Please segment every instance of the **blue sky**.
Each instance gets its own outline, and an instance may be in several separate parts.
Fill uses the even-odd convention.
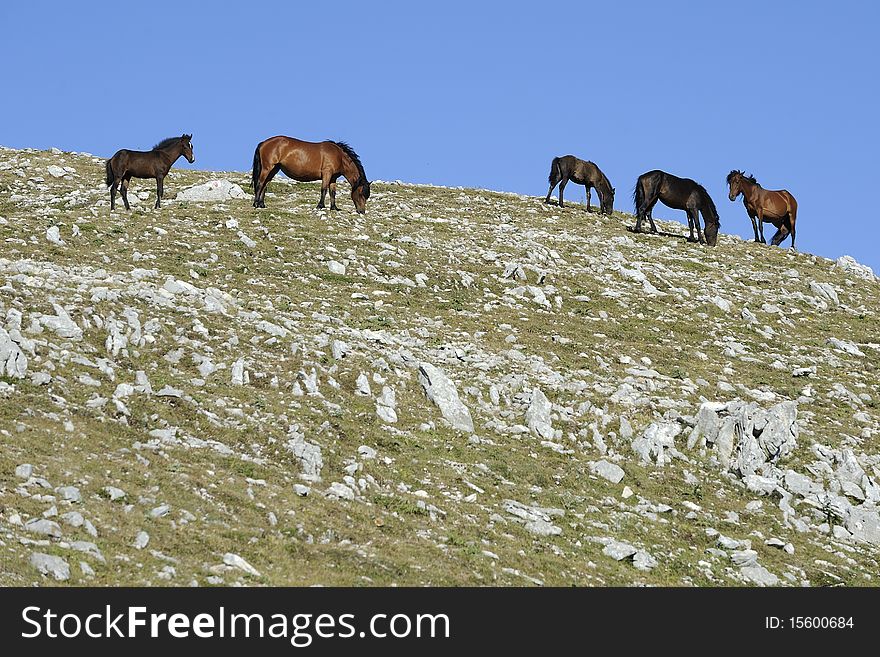
[[[618,189],[615,208],[632,212],[630,195],[638,174],[657,167],[705,184],[721,212],[722,231],[751,237],[751,225],[740,202],[729,203],[724,179],[730,168],[748,169],[766,188],[788,188],[799,201],[798,247],[831,258],[846,253],[880,271],[880,255],[875,245],[880,225],[869,196],[876,193],[877,150],[878,52],[875,36],[880,10],[874,2],[611,2],[605,3],[419,2],[154,2],[137,3],[4,2],[0,7],[3,98],[0,102],[0,144],[15,147],[57,147],[109,156],[119,148],[148,148],[163,137],[192,131],[198,168],[247,170],[257,141],[276,134],[349,141],[360,154],[370,178],[480,187],[544,196],[551,157],[569,153],[597,162]],[[658,206],[655,216],[683,220],[683,214]],[[583,187],[568,186],[568,199],[583,201]]]

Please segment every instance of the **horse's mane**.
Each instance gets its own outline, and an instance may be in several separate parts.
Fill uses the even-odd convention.
[[[357,168],[360,177],[364,182],[368,181],[361,161],[358,155],[351,146],[344,142],[338,141],[339,142],[334,142],[353,162]]]
[[[164,139],[155,145],[152,149],[153,151],[161,149],[174,144],[180,141],[184,137],[179,136],[175,137],[171,137]]]
[[[601,169],[600,170],[597,165],[596,168],[601,177],[602,182],[607,188],[610,191],[612,188],[610,181]]]
[[[726,179],[727,184],[730,184],[732,180],[736,175],[740,175],[746,180],[756,185],[760,186],[760,185],[753,175],[747,175],[744,171],[736,170],[732,170],[728,175]]]
[[[711,197],[706,190],[702,185],[697,185],[711,211],[711,213],[717,225],[720,226],[720,217],[718,213],[717,209]]]

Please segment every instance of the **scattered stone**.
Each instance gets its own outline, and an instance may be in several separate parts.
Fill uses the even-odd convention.
[[[229,566],[240,570],[255,577],[261,577],[260,572],[247,562],[245,559],[238,555],[233,553],[225,553],[223,557],[223,563]]]
[[[320,476],[323,463],[321,447],[315,443],[307,442],[304,435],[299,429],[299,425],[293,425],[289,428],[288,435],[287,447],[299,461],[302,471],[301,477],[309,481],[320,481]]]
[[[440,410],[444,418],[457,430],[473,433],[474,427],[469,409],[461,402],[454,384],[440,369],[426,362],[421,362],[419,366],[419,380],[429,400],[433,402]]]
[[[678,423],[668,422],[652,423],[645,431],[643,435],[632,442],[632,449],[639,454],[643,463],[648,464],[653,462],[659,466],[663,466],[673,458],[683,456],[674,446],[674,438],[681,432],[681,427]]]
[[[339,275],[345,275],[346,271],[346,266],[334,260],[332,260],[327,263],[327,266],[330,272]]]
[[[560,509],[538,507],[533,505],[529,506],[513,500],[504,500],[503,505],[504,510],[518,519],[523,523],[527,531],[540,536],[560,535],[563,529],[551,523],[552,517],[564,515],[564,511]]]
[[[47,241],[58,246],[65,246],[66,244],[60,236],[60,230],[58,226],[52,226],[47,229],[45,234]]]
[[[387,386],[383,386],[382,394],[376,400],[376,412],[378,416],[383,422],[391,424],[396,423],[398,419],[396,411],[396,396],[393,388]]]
[[[33,472],[33,466],[30,464],[21,464],[16,467],[15,472],[15,476],[22,479],[28,479],[32,476]]]
[[[140,531],[136,536],[132,546],[139,550],[146,548],[150,540],[150,537],[148,533],[144,531]]]
[[[235,199],[243,199],[248,196],[240,186],[225,179],[216,179],[184,189],[177,194],[176,201],[211,202],[220,202]]]
[[[113,486],[106,486],[102,489],[107,495],[111,501],[114,501],[125,498],[126,494],[123,490]]]
[[[754,565],[745,566],[741,568],[741,572],[747,579],[760,586],[777,586],[779,583],[779,578],[764,567],[755,563]]]
[[[534,434],[547,440],[551,440],[555,437],[551,419],[551,415],[552,405],[542,391],[538,387],[532,390],[531,402],[526,412],[525,418],[526,424]]]
[[[593,473],[598,475],[615,484],[619,483],[624,478],[625,474],[624,470],[617,465],[601,459],[600,461],[590,464],[590,469]]]
[[[634,556],[638,551],[638,549],[627,543],[615,540],[613,540],[605,544],[602,553],[618,561],[620,561]]]
[[[33,552],[30,557],[30,565],[35,568],[43,575],[51,575],[56,581],[67,581],[70,577],[70,571],[69,564],[63,559],[59,557],[38,552]]]
[[[24,527],[26,531],[37,534],[41,534],[50,536],[54,538],[60,538],[62,535],[61,527],[56,522],[45,519],[33,519],[25,523]]]

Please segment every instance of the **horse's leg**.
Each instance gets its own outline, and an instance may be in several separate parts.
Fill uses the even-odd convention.
[[[280,165],[276,165],[268,169],[264,168],[261,172],[260,178],[258,181],[258,191],[255,199],[255,203],[254,207],[261,208],[265,208],[265,197],[269,183],[280,169]]]
[[[557,184],[559,184],[561,177],[558,176],[558,169],[556,166],[552,166],[551,175],[549,181],[550,185],[545,199],[545,203],[550,203],[552,193]]]
[[[319,202],[316,207],[319,209],[325,209],[325,198],[329,190],[330,182],[330,174],[327,172],[323,172],[321,186],[321,193]]]
[[[688,221],[689,232],[689,236],[687,239],[688,242],[695,242],[697,241],[694,234],[694,225],[698,220],[697,212],[695,210],[687,209],[686,213]]]
[[[157,179],[157,197],[156,202],[154,208],[161,208],[160,202],[162,198],[163,194],[163,184],[164,176],[157,176],[156,181]]]
[[[760,239],[761,243],[766,244],[766,240],[764,235],[763,226],[763,213],[759,207],[756,211],[757,217],[757,223],[759,228],[760,234]]]
[[[115,200],[117,189],[119,182],[118,180],[114,180],[110,187],[111,211],[115,210]]]
[[[563,193],[564,195],[564,189],[569,179],[567,177],[563,177],[559,184],[559,190],[558,197],[559,201],[558,204],[560,208],[564,206]]]
[[[694,222],[697,230],[698,242],[703,245],[705,242],[701,227],[700,220],[700,216],[699,211],[695,210],[694,213]],[[703,217],[704,224],[705,222],[705,214]]]
[[[329,191],[331,203],[330,210],[338,210],[336,203],[336,181],[332,180],[329,185]]]
[[[589,213],[591,206],[591,186],[587,182],[586,189],[586,208]]]
[[[796,250],[795,243],[795,236],[796,232],[795,228],[796,224],[796,210],[792,211],[790,209],[789,214],[789,220],[791,239],[791,243],[790,247],[792,250]]]
[[[653,219],[652,213],[654,205],[656,204],[656,199],[655,202],[650,205],[647,210],[647,217],[649,221],[651,228],[652,233],[657,233],[659,232]]]
[[[130,175],[123,177],[121,182],[120,187],[121,194],[124,204],[126,210],[130,210],[130,206],[128,201],[127,194],[128,185],[130,181]]]
[[[780,226],[772,238],[770,242],[771,246],[776,246],[780,244],[789,234],[789,230],[783,222]]]
[[[748,213],[753,226],[754,240],[757,244],[761,242],[759,235],[759,231],[758,226],[756,219],[756,215],[750,211]]]

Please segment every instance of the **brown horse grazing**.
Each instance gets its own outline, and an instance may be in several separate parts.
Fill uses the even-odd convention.
[[[586,202],[587,210],[590,211],[591,196],[591,189],[595,188],[599,194],[601,214],[612,215],[615,190],[603,172],[592,162],[579,159],[572,155],[560,156],[552,160],[550,173],[548,179],[550,186],[545,201],[549,204],[551,194],[556,185],[559,184],[559,207],[564,207],[563,194],[567,182],[571,180],[586,187]]]
[[[652,232],[658,232],[652,216],[652,209],[658,200],[673,209],[686,210],[690,232],[688,241],[695,242],[694,231],[695,225],[700,243],[703,243],[703,234],[700,229],[699,214],[702,214],[705,225],[705,233],[706,243],[711,246],[716,246],[720,220],[714,203],[705,188],[691,179],[677,177],[659,170],[655,170],[639,176],[634,192],[634,201],[637,217],[633,232],[640,232],[642,221],[647,217],[651,225]]]
[[[730,201],[735,201],[739,194],[743,194],[743,204],[752,222],[755,242],[766,243],[763,231],[763,223],[768,222],[776,226],[778,230],[771,240],[771,245],[778,245],[791,233],[791,248],[795,249],[797,202],[791,193],[786,190],[764,190],[753,176],[747,176],[743,171],[733,170],[727,176]]]
[[[124,149],[118,151],[106,162],[106,185],[110,187],[111,211],[115,208],[115,198],[118,184],[126,211],[130,209],[127,197],[127,189],[131,178],[155,178],[157,182],[157,199],[154,207],[159,208],[163,193],[163,180],[176,160],[183,155],[191,164],[195,161],[191,141],[192,135],[185,134],[180,137],[169,138],[160,142],[150,151],[135,151]]]
[[[254,208],[265,207],[265,196],[267,185],[280,169],[290,179],[302,182],[321,181],[321,196],[316,208],[324,208],[325,195],[330,192],[331,210],[336,210],[336,180],[343,175],[351,185],[351,197],[359,214],[365,213],[366,202],[370,195],[370,185],[359,157],[351,147],[343,142],[325,141],[318,143],[304,141],[284,136],[276,136],[259,143],[255,149],[253,165]]]

